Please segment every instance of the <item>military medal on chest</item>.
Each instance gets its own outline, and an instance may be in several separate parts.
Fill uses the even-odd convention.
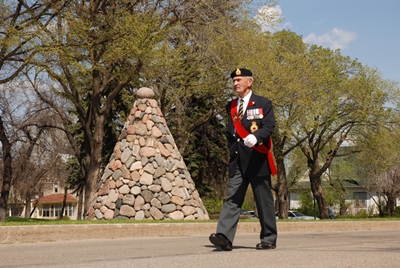
[[[261,119],[263,118],[263,109],[261,108],[254,108],[256,109],[251,109],[247,110],[247,118],[248,120]]]
[[[258,130],[258,127],[255,121],[253,121],[251,127],[250,125],[250,129],[251,133],[253,133]]]

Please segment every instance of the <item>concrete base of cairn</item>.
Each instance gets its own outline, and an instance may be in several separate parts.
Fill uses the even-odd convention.
[[[178,149],[155,99],[153,90],[146,88],[140,88],[137,93],[137,98],[132,109],[112,155],[101,179],[98,190],[87,215],[87,219],[107,220],[116,219],[145,220],[208,220],[209,217],[189,172]]]

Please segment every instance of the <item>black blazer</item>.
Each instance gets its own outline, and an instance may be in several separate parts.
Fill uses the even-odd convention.
[[[266,176],[271,174],[266,154],[259,153],[255,150],[244,145],[243,141],[235,131],[231,114],[231,101],[227,104],[226,108],[228,116],[228,124],[226,132],[230,154],[230,160],[228,165],[229,173],[229,177],[232,177],[235,173],[237,165],[241,168],[243,174],[248,177],[255,177]],[[275,119],[272,106],[272,102],[267,98],[257,95],[253,92],[251,96],[245,112],[241,122],[243,126],[249,133],[254,135],[257,139],[257,143],[256,146],[263,143],[267,146],[268,138],[271,136],[275,126]],[[261,118],[252,119],[247,116],[249,110],[257,109],[262,107],[263,117]],[[250,128],[255,121],[258,128],[253,134],[250,129]]]

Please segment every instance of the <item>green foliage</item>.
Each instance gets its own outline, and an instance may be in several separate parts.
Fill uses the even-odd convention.
[[[84,183],[83,177],[82,166],[79,162],[78,158],[76,157],[70,157],[72,158],[68,158],[66,165],[65,163],[65,168],[69,171],[69,175],[67,180],[65,184],[68,189],[75,189],[79,191],[83,187]]]
[[[299,148],[295,148],[293,151],[289,152],[288,153],[285,158],[285,163],[288,170],[286,177],[288,187],[304,179],[304,172],[307,168],[307,164],[304,158],[303,154]],[[275,147],[274,145],[274,153],[278,150],[276,145]],[[275,155],[277,155],[276,152]]]
[[[27,223],[46,223],[50,221],[51,220],[45,219],[28,218],[16,217],[7,217],[7,222],[12,223],[10,222],[18,223],[22,223],[20,224]]]
[[[395,217],[400,217],[400,206],[396,206],[393,212],[392,216]]]
[[[334,204],[338,203],[338,197],[336,192],[332,189],[325,189],[324,194],[325,192],[325,197],[327,204],[333,203]]]
[[[355,215],[356,218],[367,218],[368,216],[367,210],[365,209],[360,209]]]
[[[102,168],[108,164],[110,157],[114,151],[115,144],[118,142],[118,139],[124,124],[128,117],[133,106],[135,100],[133,92],[132,93],[133,89],[123,88],[116,97],[112,104],[112,107],[110,115],[107,120],[104,130],[104,138],[102,160]]]
[[[309,192],[305,192],[300,195],[300,205],[301,205],[298,211],[306,215],[314,215],[314,211],[316,211],[316,215],[319,215],[319,209],[314,200],[312,196]],[[314,208],[315,206],[315,210]]]
[[[254,202],[252,201],[245,200],[242,206],[242,209],[250,211],[254,210]]]
[[[252,190],[251,186],[249,186],[246,193],[243,205],[242,204],[242,209],[251,211],[256,209],[255,207],[255,203],[254,194]]]
[[[360,219],[373,218],[377,216],[375,215],[374,214],[375,206],[373,205],[371,206],[370,206],[366,209],[359,209],[355,214],[351,213],[348,211],[343,215],[336,215],[335,218],[338,219]],[[350,205],[349,203],[348,205]]]
[[[207,210],[208,214],[212,215],[216,215],[220,213],[224,202],[224,200],[218,197],[214,198],[208,197],[210,198],[204,198],[202,199],[203,203]],[[247,191],[246,196],[246,197],[242,206],[242,209],[252,211],[250,210],[254,210],[254,198],[251,191]]]
[[[27,47],[38,56],[30,63],[40,68],[41,75],[51,77],[57,96],[69,101],[64,127],[72,139],[76,158],[69,163],[71,172],[69,184],[82,187],[85,181],[92,180],[92,185],[98,178],[84,172],[92,172],[107,162],[134,101],[134,91],[143,86],[153,88],[171,132],[201,195],[209,197],[223,196],[227,180],[226,168],[229,157],[224,132],[226,120],[225,103],[234,96],[226,76],[235,68],[241,66],[252,69],[255,77],[254,91],[273,100],[277,123],[274,134],[274,155],[285,164],[291,162],[288,168],[288,182],[282,173],[281,185],[291,185],[309,170],[311,174],[322,174],[331,167],[332,159],[362,150],[363,154],[356,160],[348,158],[332,167],[334,180],[331,184],[337,192],[325,192],[326,201],[336,203],[343,201],[341,183],[343,178],[374,178],[365,185],[374,186],[375,178],[370,174],[385,172],[398,161],[398,152],[400,147],[397,110],[385,106],[399,103],[398,85],[384,80],[378,72],[330,49],[304,44],[301,36],[291,31],[263,32],[250,17],[247,5],[242,1],[168,1],[162,6],[156,1],[104,1],[100,6],[91,1],[73,2],[48,1],[53,4],[45,15],[50,21],[37,23],[29,18],[31,12],[22,12],[28,19],[15,20],[19,25],[8,26],[1,21],[0,27],[5,37],[0,37],[0,44],[5,48],[18,48],[19,40],[29,40],[21,48]],[[314,213],[314,202],[309,195],[302,198],[302,209],[305,214]],[[25,39],[27,33],[18,29],[35,29],[35,39]],[[350,139],[356,145],[347,151],[339,150]],[[4,9],[5,18],[11,18],[13,4]],[[23,54],[18,54],[16,65],[26,62]],[[42,98],[49,105],[57,103],[42,94]],[[252,201],[246,199],[244,207],[252,209]],[[384,192],[389,192],[391,186],[380,185]],[[273,18],[265,17],[263,21],[274,22]],[[319,184],[321,177],[310,178]],[[17,27],[25,24],[29,22],[29,27]],[[292,150],[294,158],[287,158]],[[263,1],[274,5],[274,1]],[[53,107],[61,111],[63,107]]]
[[[185,149],[184,158],[188,169],[192,177],[201,196],[221,196],[225,192],[227,171],[227,165],[229,158],[226,142],[226,140],[224,135],[225,127],[214,117],[207,122],[197,127],[190,137],[188,145]],[[180,143],[177,141],[177,145],[181,148]]]
[[[219,214],[222,208],[223,202],[223,200],[218,198],[205,198],[207,199],[202,199],[203,203],[203,204],[207,210],[208,214],[212,215]]]
[[[374,214],[375,209],[375,205],[372,205],[368,206],[368,208],[367,213],[369,217],[372,217]]]
[[[369,214],[366,209],[359,209],[356,214],[347,213],[343,215],[337,215],[336,214],[335,219],[363,219],[370,218],[374,217],[370,215]]]

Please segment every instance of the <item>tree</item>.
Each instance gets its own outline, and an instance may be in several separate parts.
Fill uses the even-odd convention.
[[[0,199],[0,221],[5,223],[6,219],[7,203],[10,190],[11,181],[12,175],[12,170],[11,166],[12,162],[11,151],[11,144],[8,139],[5,129],[3,120],[1,114],[0,119],[0,140],[2,144],[2,151],[3,159],[2,159],[4,167],[3,175],[1,192]]]
[[[23,69],[29,64],[31,59],[35,56],[37,50],[34,45],[40,32],[35,24],[42,20],[42,24],[48,24],[48,18],[45,13],[50,9],[54,9],[54,15],[58,11],[59,1],[35,1],[33,2],[20,0],[16,2],[10,1],[0,1],[0,8],[2,12],[0,16],[0,69],[1,73],[0,80],[0,85],[9,82],[16,78]]]
[[[361,151],[356,147],[342,154],[339,150],[342,145],[358,136],[361,130],[374,128],[378,125],[384,125],[392,119],[390,111],[384,109],[384,105],[389,99],[389,92],[394,90],[392,85],[381,78],[376,71],[340,55],[338,51],[332,52],[328,50],[312,46],[309,53],[310,60],[313,64],[315,75],[308,83],[308,100],[313,102],[312,109],[304,110],[304,117],[298,123],[298,133],[294,132],[295,141],[307,140],[299,146],[307,159],[309,171],[309,177],[312,191],[318,203],[321,218],[327,218],[326,202],[320,179],[330,166],[334,158],[348,155]]]
[[[392,216],[394,212],[396,205],[396,200],[400,193],[400,164],[398,163],[392,167],[386,172],[380,175],[377,180],[378,191],[384,193],[386,198],[386,211],[387,215]]]
[[[307,46],[303,42],[301,36],[289,31],[281,31],[273,34],[270,38],[266,40],[267,44],[265,53],[268,58],[262,60],[259,68],[262,90],[263,93],[271,98],[274,104],[274,111],[277,123],[273,135],[273,141],[274,145],[273,150],[278,171],[277,178],[276,192],[277,202],[276,206],[280,218],[288,218],[289,196],[286,162],[290,153],[302,143],[304,139],[293,142],[292,137],[292,132],[296,131],[297,123],[302,115],[304,107],[300,102],[305,101],[304,97],[306,84],[305,83],[312,74],[312,69],[306,57],[306,52]]]
[[[81,160],[85,182],[85,209],[87,209],[95,193],[99,176],[106,123],[112,111],[113,104],[124,88],[133,91],[144,85],[152,86],[161,98],[161,107],[166,115],[177,120],[189,110],[188,106],[208,92],[201,93],[209,86],[215,96],[221,88],[212,84],[214,80],[207,77],[216,70],[219,70],[213,77],[220,80],[220,66],[214,63],[220,60],[215,60],[207,54],[212,45],[199,41],[203,38],[208,41],[206,33],[216,38],[220,30],[227,27],[221,22],[231,22],[220,18],[226,16],[232,17],[236,8],[240,6],[240,1],[221,2],[217,1],[191,1],[142,1],[138,2],[124,1],[80,1],[67,3],[63,12],[54,16],[51,24],[39,26],[46,34],[41,36],[41,43],[47,48],[41,50],[35,64],[43,68],[47,74],[59,84],[58,92],[70,101],[74,108],[78,121],[79,129],[83,136],[81,154],[85,157]],[[189,133],[211,119],[210,115],[211,105],[206,114],[198,113],[185,122]],[[179,133],[177,140],[183,153],[188,143],[187,130],[183,131],[179,122],[172,121],[174,134]],[[196,32],[196,29],[208,29],[207,33],[203,31]],[[206,57],[208,65],[200,64]],[[189,96],[181,101],[180,96]],[[169,114],[174,110],[179,112]]]
[[[332,195],[331,200],[327,200],[331,203],[339,203],[339,215],[344,215],[348,209],[348,205],[346,202],[346,192],[345,183],[353,183],[358,180],[357,173],[357,167],[358,163],[357,159],[355,155],[351,155],[346,157],[341,157],[333,160],[331,166],[325,173],[329,184],[332,188]],[[343,150],[347,150],[347,146],[340,149]]]
[[[31,199],[36,195],[41,194],[42,190],[40,181],[53,165],[56,155],[63,153],[70,153],[68,150],[69,146],[65,142],[65,136],[56,128],[60,125],[60,120],[56,113],[50,109],[48,105],[40,101],[35,94],[28,83],[15,81],[3,85],[0,95],[0,104],[2,108],[3,125],[7,134],[8,140],[12,147],[11,154],[13,159],[11,168],[12,172],[10,190],[15,204],[24,203],[26,207],[24,216],[29,217]]]
[[[264,42],[264,54],[259,57],[259,64],[257,69],[260,74],[261,85],[263,94],[270,97],[273,101],[277,123],[273,136],[274,144],[274,155],[278,166],[277,191],[277,208],[282,219],[286,216],[288,203],[288,184],[285,165],[288,161],[287,155],[299,147],[306,158],[312,191],[317,200],[321,219],[327,217],[325,198],[321,183],[321,176],[325,174],[334,158],[359,152],[359,148],[353,147],[345,152],[339,150],[344,143],[358,136],[358,132],[363,128],[372,128],[378,124],[384,125],[391,120],[390,113],[385,112],[383,108],[386,101],[390,99],[389,92],[396,89],[390,82],[383,80],[377,72],[347,57],[340,56],[340,51],[333,51],[315,46],[308,46],[302,42],[301,37],[287,31],[282,31],[276,33]],[[375,104],[372,109],[369,105],[373,100]]]
[[[15,3],[11,1],[0,1],[0,10],[2,10],[0,17],[0,85],[7,83],[16,78],[20,73],[30,62],[36,54],[36,50],[34,44],[37,40],[37,36],[41,31],[34,27],[36,23],[40,21],[47,25],[46,14],[50,8],[54,8],[54,14],[58,13],[57,5],[59,1],[36,1],[32,3],[28,1],[19,1]],[[0,202],[0,221],[5,221],[6,211],[12,176],[12,160],[11,143],[7,134],[7,128],[2,117],[1,124],[1,140],[3,147],[3,161],[4,171]]]
[[[399,127],[397,116],[394,116],[392,122],[383,127],[378,127],[369,132],[365,133],[358,141],[359,145],[362,149],[361,153],[357,157],[357,163],[356,168],[358,176],[356,180],[359,185],[364,188],[367,193],[374,191],[378,193],[378,198],[371,196],[377,207],[381,216],[385,215],[392,215],[394,208],[396,199],[400,192],[399,167],[399,160],[398,153],[400,144],[398,138]],[[382,198],[387,202],[384,205]],[[391,100],[397,100],[394,96]],[[395,110],[392,108],[386,108],[390,110]]]

